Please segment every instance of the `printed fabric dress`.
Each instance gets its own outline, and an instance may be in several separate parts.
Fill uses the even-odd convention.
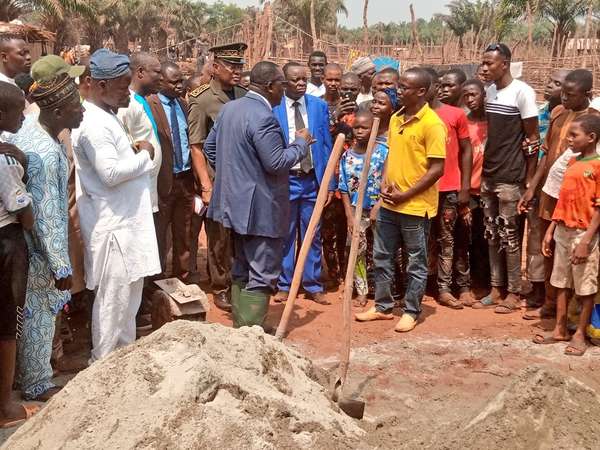
[[[55,279],[63,279],[72,274],[68,251],[68,161],[65,147],[50,136],[39,123],[37,114],[32,114],[27,116],[22,128],[8,139],[26,154],[28,161],[27,173],[28,179],[26,186],[32,197],[32,205],[34,216],[34,226],[31,232],[26,233],[30,261],[26,299],[24,311],[24,328],[22,338],[18,343],[17,382],[25,399],[30,400],[34,399],[55,386],[51,381],[53,373],[50,362],[56,315],[70,299],[70,291],[60,291],[55,288]]]
[[[354,271],[354,284],[358,295],[365,296],[369,293],[369,273],[372,272],[373,232],[370,228],[370,210],[378,203],[383,170],[388,151],[387,140],[383,137],[378,137],[372,154],[363,205],[363,211],[360,226],[359,248]],[[364,163],[365,154],[355,153],[352,149],[348,149],[342,156],[340,160],[339,191],[348,195],[353,208],[357,206],[359,182]],[[348,235],[348,240],[351,241],[351,235]]]

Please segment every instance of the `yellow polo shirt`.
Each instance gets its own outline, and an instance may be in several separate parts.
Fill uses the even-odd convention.
[[[447,133],[445,124],[433,110],[426,103],[417,114],[405,122],[405,115],[398,113],[393,115],[390,121],[388,142],[389,150],[385,177],[388,184],[396,184],[400,190],[406,191],[425,175],[428,169],[428,158],[445,158]],[[405,214],[423,217],[433,217],[437,214],[438,204],[438,186],[436,182],[435,184],[423,192],[402,203],[396,205],[382,204],[383,207],[393,211]]]

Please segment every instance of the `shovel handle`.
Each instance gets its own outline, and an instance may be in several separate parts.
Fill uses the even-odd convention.
[[[364,198],[367,185],[371,159],[377,138],[380,120],[379,118],[374,118],[361,173],[359,181],[358,196],[354,214],[353,229],[350,250],[347,263],[347,267],[344,286],[344,291],[342,307],[343,327],[342,345],[340,351],[340,362],[339,377],[343,387],[347,374],[349,363],[351,340],[351,308],[355,263],[357,258],[358,252],[360,233],[360,227],[362,215]]]
[[[313,211],[303,240],[300,249],[296,263],[290,289],[283,313],[280,322],[276,331],[275,337],[281,340],[285,336],[290,318],[301,282],[308,253],[312,243],[326,202],[328,197],[329,185],[337,167],[342,153],[345,140],[345,135],[340,132],[337,136],[322,179]]]

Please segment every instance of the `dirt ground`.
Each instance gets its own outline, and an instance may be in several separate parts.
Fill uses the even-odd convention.
[[[575,378],[595,391],[595,402],[600,398],[600,348],[591,347],[582,358],[563,355],[566,344],[540,346],[530,342],[534,332],[552,328],[552,321],[526,321],[521,318],[522,311],[507,315],[499,315],[490,310],[453,310],[439,306],[431,297],[425,297],[422,316],[416,329],[406,335],[393,332],[395,320],[360,324],[352,322],[352,349],[347,393],[366,402],[365,419],[359,424],[368,431],[364,441],[365,448],[455,448],[451,442],[432,447],[432,435],[439,430],[455,430],[460,434],[468,422],[479,415],[500,392],[523,375],[522,370],[534,367]],[[332,305],[323,306],[299,297],[293,313],[286,342],[313,360],[317,366],[333,373],[337,365],[341,331],[341,309],[340,290],[326,294]],[[88,330],[81,329],[81,319],[75,314],[69,320],[75,339],[65,347],[67,357],[83,363],[89,352]],[[207,317],[208,321],[231,326],[230,315],[213,307]],[[266,325],[276,327],[284,306],[272,303]],[[515,448],[558,448],[540,443],[533,446],[519,446]],[[570,448],[595,448],[574,442]],[[600,425],[594,438],[596,442],[600,442]],[[58,380],[64,382],[74,375],[64,375]],[[208,288],[202,278],[199,283],[204,290]],[[0,443],[6,438],[7,432],[0,434]]]

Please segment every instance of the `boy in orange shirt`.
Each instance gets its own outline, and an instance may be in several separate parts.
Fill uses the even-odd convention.
[[[585,332],[589,322],[598,286],[597,282],[600,256],[597,231],[600,225],[600,157],[596,152],[596,147],[600,138],[600,117],[588,114],[575,119],[570,126],[567,138],[570,149],[582,154],[570,160],[560,191],[558,201],[552,217],[552,222],[546,233],[542,247],[543,254],[548,258],[551,254],[551,241],[555,239],[555,256],[550,284],[558,289],[557,300],[556,324],[552,335],[537,334],[534,338],[534,343],[543,344],[571,341],[565,350],[565,355],[582,356],[586,350]],[[573,288],[582,306],[579,322],[575,334],[570,338],[567,330],[568,290]]]

